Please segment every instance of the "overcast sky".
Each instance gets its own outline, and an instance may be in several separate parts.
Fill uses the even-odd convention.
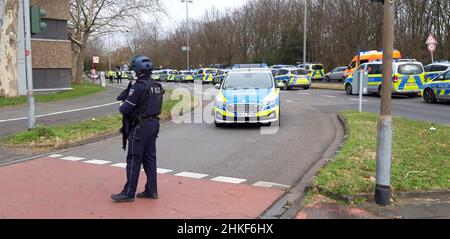
[[[190,19],[197,19],[201,17],[207,10],[214,7],[220,10],[224,10],[228,8],[237,8],[243,5],[247,0],[193,0],[194,2],[189,4],[189,15]],[[169,31],[175,29],[181,22],[185,21],[186,17],[186,3],[182,3],[181,0],[162,0],[168,15],[163,17],[162,22],[165,29]]]

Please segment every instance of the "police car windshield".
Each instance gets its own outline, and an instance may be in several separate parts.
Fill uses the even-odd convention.
[[[292,73],[290,74],[297,75],[308,75],[307,71],[305,70],[294,70],[290,72]]]
[[[403,65],[400,65],[398,69],[398,73],[404,75],[411,75],[422,74],[424,71],[422,66],[418,64],[407,64]]]
[[[233,74],[230,74],[227,79],[224,85],[223,89],[226,90],[253,89],[267,89],[273,87],[273,82],[272,75],[268,73],[237,73]]]
[[[217,72],[214,70],[206,70],[206,72],[205,70],[206,74],[212,74]]]
[[[324,69],[322,65],[313,65],[312,68],[314,70],[320,70]]]

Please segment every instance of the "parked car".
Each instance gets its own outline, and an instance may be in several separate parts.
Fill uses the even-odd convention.
[[[326,74],[325,78],[325,82],[326,80],[328,82],[333,80],[342,81],[344,80],[344,75],[347,68],[346,66],[341,66],[343,67],[338,67],[334,69],[330,72]]]

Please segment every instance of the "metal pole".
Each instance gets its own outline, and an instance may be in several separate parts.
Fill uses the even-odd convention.
[[[360,114],[362,111],[363,95],[363,85],[365,74],[364,76],[364,72],[362,69],[359,73],[359,110]]]
[[[25,47],[25,52],[23,53],[25,56],[26,69],[27,91],[28,118],[28,130],[34,129],[36,124],[35,115],[35,106],[34,89],[33,85],[32,64],[32,48],[31,44],[30,11],[30,4],[29,0],[23,0],[23,8],[22,8],[24,19],[24,25]]]
[[[434,54],[432,50],[431,53],[431,59],[432,61],[430,62],[434,63]]]
[[[191,0],[185,0],[186,2],[186,32],[187,36],[186,40],[187,44],[187,70],[190,70],[190,54],[189,37],[190,37],[189,30],[189,1]]]
[[[111,71],[111,41],[110,34],[108,34],[109,47],[108,54],[109,67],[109,71]]]
[[[393,122],[392,123],[391,108],[392,80],[393,69],[393,47],[394,41],[393,37],[394,33],[394,13],[393,9],[394,5],[394,0],[386,0],[384,4],[383,43],[384,52],[383,59],[383,78],[381,98],[381,112],[378,124],[377,155],[377,170],[376,185],[375,200],[378,205],[386,206],[390,204],[391,198],[391,174],[392,152]]]
[[[303,62],[305,68],[306,66],[306,59],[307,43],[306,45],[307,37],[307,0],[305,0],[304,9],[304,32],[303,49]]]

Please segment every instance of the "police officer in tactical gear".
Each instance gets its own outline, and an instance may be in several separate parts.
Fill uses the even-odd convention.
[[[127,181],[122,192],[111,196],[112,200],[116,202],[132,202],[135,198],[142,164],[147,178],[147,182],[145,189],[142,193],[137,194],[137,198],[154,199],[158,199],[157,182],[156,149],[156,142],[159,132],[160,127],[159,118],[162,108],[164,91],[161,84],[153,81],[150,76],[153,69],[153,64],[149,57],[139,55],[133,58],[131,64],[132,69],[136,72],[138,79],[134,85],[130,82],[129,87],[117,99],[123,102],[120,107],[120,111],[124,117],[124,125],[121,131],[126,137],[124,137],[124,150],[126,147],[126,140],[130,141],[128,144],[127,165],[126,169],[127,175]]]

